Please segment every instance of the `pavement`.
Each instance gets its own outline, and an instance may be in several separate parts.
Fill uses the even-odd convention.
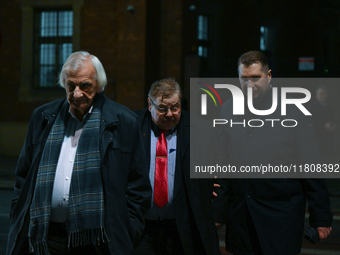
[[[333,231],[330,236],[326,239],[316,244],[312,244],[306,241],[303,242],[301,255],[340,255],[340,179],[328,179],[327,181],[330,194],[332,212],[334,215],[333,227]],[[15,178],[15,169],[17,161],[17,157],[11,156],[0,155],[0,190],[13,190]],[[231,255],[224,250],[224,228],[219,230],[220,245],[221,253],[223,255]],[[306,211],[306,217],[305,226],[308,226],[308,214]],[[1,198],[0,202],[5,199]],[[6,212],[0,212],[1,213],[8,213]]]

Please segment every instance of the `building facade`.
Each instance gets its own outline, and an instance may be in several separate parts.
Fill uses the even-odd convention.
[[[236,63],[239,56],[249,50],[262,50],[268,57],[275,77],[339,77],[340,37],[339,3],[335,0],[320,1],[290,0],[273,4],[270,0],[236,1],[211,0],[17,0],[5,0],[0,2],[0,76],[2,90],[0,104],[2,110],[0,116],[0,154],[9,155],[18,155],[23,144],[29,119],[34,109],[45,103],[65,96],[65,92],[56,81],[62,64],[71,52],[83,49],[95,55],[102,61],[108,77],[108,85],[105,90],[106,96],[136,111],[146,106],[146,96],[152,81],[167,77],[174,77],[182,86],[184,94],[184,108],[189,109],[190,77],[237,77]],[[329,86],[331,99],[339,127],[340,105],[338,98],[340,85]],[[339,128],[336,136],[338,154],[340,141]],[[317,85],[313,84],[309,88],[313,93]]]

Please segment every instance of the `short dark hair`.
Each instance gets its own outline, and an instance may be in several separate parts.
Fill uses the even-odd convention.
[[[161,96],[163,101],[163,98],[168,98],[177,93],[179,95],[180,101],[182,98],[182,94],[181,89],[179,85],[175,80],[174,78],[168,78],[156,81],[152,84],[148,94],[148,97],[155,101],[156,97]]]
[[[238,67],[242,64],[248,67],[253,64],[256,63],[260,63],[263,70],[263,68],[265,68],[269,69],[268,61],[267,57],[261,52],[252,50],[254,51],[245,52],[247,53],[242,54],[238,60],[238,64],[237,67]]]
[[[328,90],[326,86],[325,85],[321,85],[317,87],[316,92],[317,94],[320,90],[324,90],[327,94],[328,92]]]

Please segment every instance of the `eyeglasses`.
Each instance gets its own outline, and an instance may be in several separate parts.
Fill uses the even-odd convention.
[[[180,109],[182,107],[178,106],[174,106],[167,108],[169,107],[160,107],[154,103],[152,99],[149,97],[150,100],[152,104],[153,104],[157,111],[158,111],[163,114],[166,114],[168,111],[169,110],[173,113],[177,113]]]

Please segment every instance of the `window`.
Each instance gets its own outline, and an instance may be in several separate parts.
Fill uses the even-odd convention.
[[[81,12],[84,0],[60,0],[56,1],[42,0],[21,0],[22,15],[21,54],[21,82],[18,97],[19,101],[51,101],[65,96],[65,92],[58,84],[58,74],[63,63],[70,53],[80,49],[80,30]]]
[[[203,46],[198,46],[198,54],[199,56],[207,58],[208,56],[208,51],[207,47]]]
[[[208,17],[204,15],[199,15],[198,17],[197,38],[199,42],[198,50],[198,54],[200,57],[207,58],[208,56]]]
[[[58,75],[59,74],[63,64],[72,52],[73,47],[72,43],[73,27],[73,10],[55,10],[51,11],[41,10],[35,10],[35,47],[34,54],[35,52],[34,65],[34,88],[52,88],[57,87]]]
[[[260,29],[261,34],[260,39],[260,50],[262,51],[266,51],[268,48],[268,27],[261,26]]]
[[[201,40],[208,40],[208,17],[203,15],[199,15],[198,18],[198,39]]]

